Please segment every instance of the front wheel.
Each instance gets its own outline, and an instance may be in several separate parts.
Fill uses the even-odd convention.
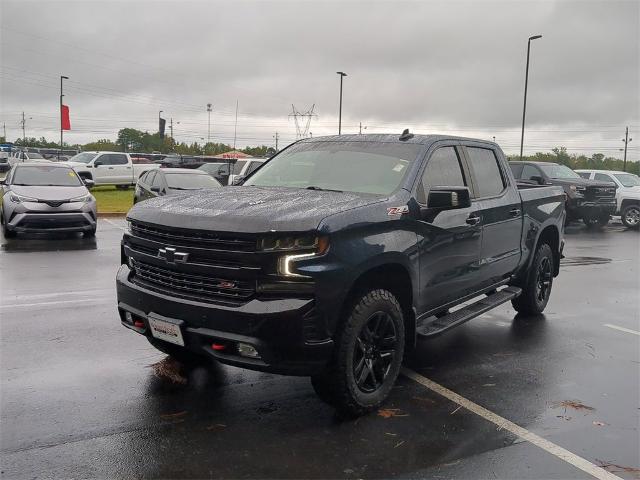
[[[387,290],[375,289],[357,298],[337,334],[333,358],[330,364],[324,372],[312,378],[312,384],[321,399],[333,406],[342,414],[349,416],[358,416],[373,411],[385,400],[392,388],[399,373],[403,359],[405,336],[402,310],[395,296]]]
[[[624,226],[628,228],[637,229],[640,225],[640,205],[634,204],[625,207],[621,213],[621,219]]]
[[[527,315],[535,315],[543,312],[549,300],[553,282],[554,261],[553,254],[550,246],[546,243],[539,246],[536,250],[532,264],[527,274],[526,282],[520,295],[512,301],[513,308],[520,313]]]

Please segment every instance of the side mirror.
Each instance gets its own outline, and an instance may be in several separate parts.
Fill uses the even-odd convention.
[[[94,180],[89,178],[82,178],[83,182],[87,188],[90,188],[94,186],[95,184]]]
[[[94,162],[94,167],[98,167],[103,164],[102,161],[98,160],[97,160],[95,161]]]
[[[542,176],[534,175],[535,176],[531,176],[530,179],[531,181],[535,182],[540,185],[545,185],[546,183],[543,177]]]
[[[237,175],[234,179],[232,185],[236,186],[238,185],[242,185],[245,179],[245,176],[243,175]]]
[[[430,189],[427,201],[427,208],[434,209],[446,210],[467,208],[471,206],[471,202],[469,189],[466,187],[434,187]]]
[[[152,186],[150,190],[155,193],[160,193],[160,189],[161,190],[159,186]]]

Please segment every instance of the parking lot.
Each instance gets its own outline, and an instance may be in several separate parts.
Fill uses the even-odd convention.
[[[155,375],[153,365],[165,358],[141,337],[122,327],[116,312],[114,277],[119,264],[123,218],[102,218],[95,239],[78,237],[2,239],[0,253],[1,287],[1,475],[6,478],[68,477],[361,478],[582,478],[610,473],[625,478],[639,477],[640,359],[638,234],[614,223],[602,230],[588,230],[578,224],[567,227],[565,258],[545,315],[538,318],[517,317],[509,303],[439,337],[420,341],[416,352],[406,360],[404,373],[389,399],[378,413],[348,422],[335,417],[332,409],[318,400],[307,378],[284,377],[221,366],[188,370],[186,386]],[[517,435],[508,420],[525,429]]]

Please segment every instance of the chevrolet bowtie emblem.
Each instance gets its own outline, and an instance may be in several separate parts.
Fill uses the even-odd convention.
[[[171,247],[166,247],[158,249],[158,257],[165,259],[167,263],[185,263],[188,259],[189,254],[184,252],[178,252],[175,248]]]

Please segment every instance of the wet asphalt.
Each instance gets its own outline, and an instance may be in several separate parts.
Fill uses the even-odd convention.
[[[96,239],[78,237],[0,239],[0,408],[0,477],[5,478],[117,477],[156,478],[586,478],[587,474],[403,376],[381,412],[344,422],[316,397],[307,378],[277,376],[217,365],[185,372],[189,383],[179,386],[155,375],[151,365],[165,358],[140,336],[120,326],[115,306],[114,278],[118,266],[122,219],[101,220]],[[624,478],[638,478],[640,465],[640,336],[604,324],[640,331],[640,235],[615,223],[601,231],[589,231],[578,225],[567,228],[565,258],[545,314],[536,318],[517,317],[509,303],[439,337],[421,341],[417,350],[405,366],[513,422]]]

